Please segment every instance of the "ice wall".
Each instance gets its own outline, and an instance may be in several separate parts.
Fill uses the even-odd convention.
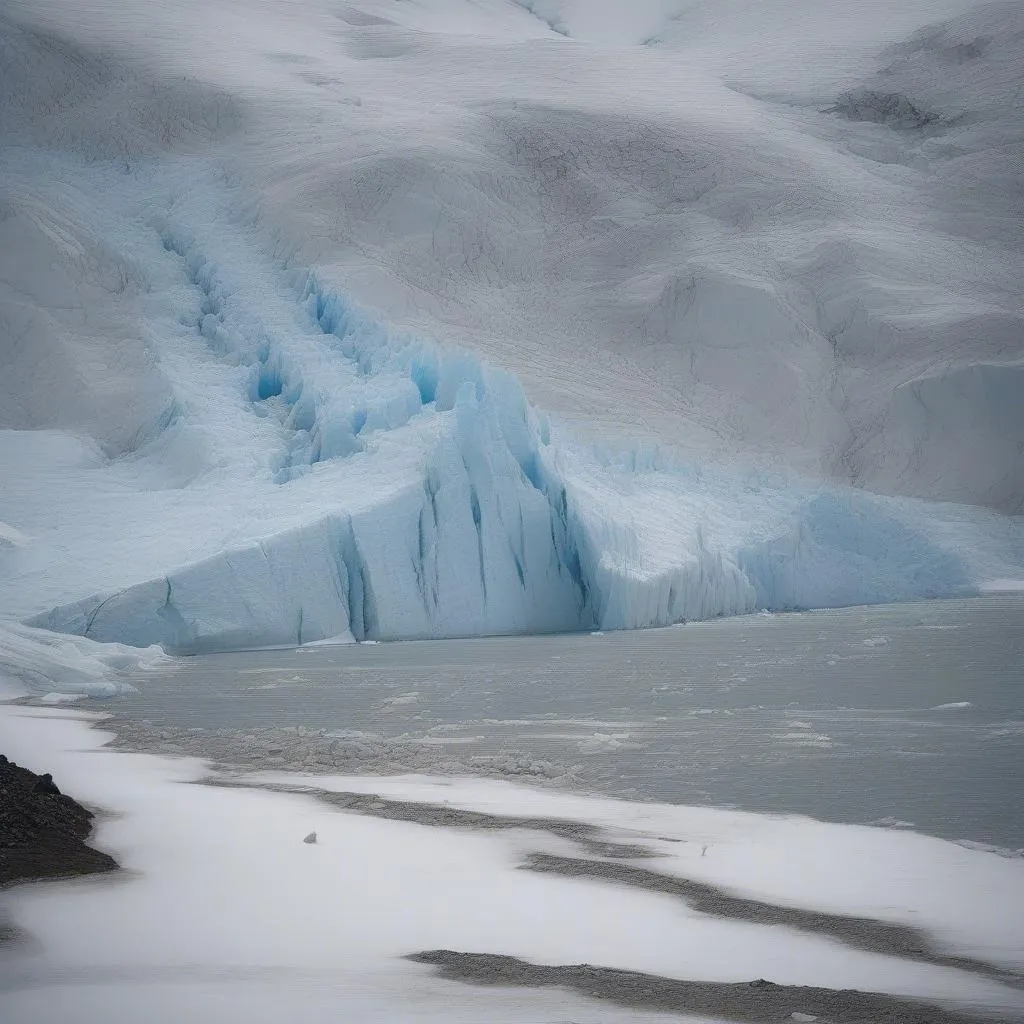
[[[500,431],[496,405],[477,399],[473,385],[465,384],[441,427],[441,436],[419,479],[392,490],[384,500],[365,502],[355,511],[344,510],[174,570],[156,579],[63,606],[32,620],[38,625],[103,641],[123,640],[137,645],[160,644],[170,651],[190,653],[258,646],[299,644],[329,638],[401,638],[572,630],[594,621],[564,519],[551,505],[546,494],[527,479]]]
[[[270,476],[254,483],[260,498],[272,506],[240,527],[258,535],[210,557],[170,566],[161,576],[69,603],[31,619],[39,625],[100,640],[123,639],[185,653],[306,642],[329,638],[398,638],[563,630],[592,625],[593,617],[568,521],[565,495],[550,464],[547,425],[531,411],[517,382],[464,353],[443,351],[428,341],[392,332],[380,321],[321,286],[313,273],[292,270],[275,306],[265,282],[251,280],[220,253],[216,259],[181,228],[159,225],[163,249],[179,262],[192,291],[187,321],[209,351],[226,364],[228,387],[243,391],[226,427],[220,395],[198,395],[194,379],[187,381],[192,408],[182,413],[186,425],[212,415],[212,429],[232,429],[229,442],[241,436],[253,451],[212,452],[210,477],[223,457],[267,467]],[[315,513],[295,516],[296,487],[315,492]],[[268,458],[262,447],[268,437],[280,440],[278,458]],[[329,484],[310,475],[330,464],[337,472]],[[274,424],[270,432],[248,433],[247,421]]]
[[[195,652],[340,639],[385,639],[644,627],[751,611],[876,602],[967,593],[996,565],[1024,562],[1020,532],[1011,520],[991,517],[992,547],[982,559],[957,524],[936,520],[933,506],[780,477],[768,479],[677,464],[654,449],[638,445],[613,455],[555,439],[546,420],[530,408],[517,381],[465,353],[445,351],[425,339],[397,333],[305,272],[287,271],[300,331],[284,328],[283,313],[259,307],[252,288],[190,241],[164,227],[163,245],[180,259],[200,299],[194,331],[238,367],[233,378],[263,419],[277,417],[287,456],[260,487],[285,504],[312,491],[319,496],[318,512],[280,526],[264,521],[264,535],[122,589],[66,603],[32,619],[34,625],[96,639]],[[357,469],[375,465],[388,485],[367,488]],[[417,453],[411,461],[396,460],[397,451]],[[337,472],[321,481],[314,469]]]

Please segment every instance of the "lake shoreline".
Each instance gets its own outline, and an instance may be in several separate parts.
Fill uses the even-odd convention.
[[[723,926],[752,929],[787,944],[803,933],[805,941],[834,946],[832,955],[852,958],[869,956],[888,966],[881,973],[865,975],[863,968],[853,967],[847,983],[834,986],[800,980],[807,967],[777,972],[765,962],[744,981],[703,980],[701,966],[684,958],[665,975],[666,962],[653,955],[647,968],[639,971],[628,956],[596,955],[587,964],[563,955],[587,951],[576,941],[565,944],[562,957],[545,954],[540,965],[527,955],[507,956],[488,951],[460,952],[458,946],[430,947],[417,944],[422,927],[399,925],[397,935],[406,951],[394,950],[385,957],[385,962],[410,961],[437,972],[438,984],[473,982],[472,987],[497,987],[507,992],[528,988],[534,993],[550,992],[555,1001],[578,997],[587,1005],[647,1013],[702,1014],[721,1021],[737,1022],[758,1020],[787,1011],[783,1016],[799,1013],[801,1021],[819,1017],[843,1023],[869,1019],[956,1024],[975,1024],[988,1020],[1020,1020],[1019,977],[1013,969],[984,971],[985,965],[977,959],[949,957],[943,961],[937,947],[933,959],[926,947],[919,958],[914,958],[911,932],[878,920],[874,935],[900,938],[906,948],[900,951],[887,941],[846,944],[843,934],[844,926],[831,927],[836,922],[853,922],[852,916],[827,911],[802,917],[777,901],[742,901],[727,887],[698,883],[697,897],[685,890],[688,880],[677,875],[673,883],[679,891],[666,891],[670,875],[658,873],[663,892],[653,892],[650,883],[654,873],[638,865],[653,863],[651,858],[672,856],[666,850],[693,850],[693,832],[641,831],[627,822],[616,824],[579,815],[587,800],[548,787],[535,790],[541,807],[565,805],[569,813],[561,818],[542,813],[527,814],[510,809],[500,811],[467,810],[455,802],[396,798],[387,788],[403,785],[402,777],[363,777],[357,788],[353,779],[338,775],[328,780],[333,784],[350,783],[352,791],[308,789],[308,782],[296,777],[294,788],[285,782],[252,776],[250,772],[222,776],[194,758],[134,753],[112,747],[101,734],[109,735],[107,722],[77,712],[22,705],[15,709],[44,727],[47,720],[65,730],[76,720],[95,738],[84,742],[78,732],[58,732],[72,738],[61,748],[39,749],[39,759],[51,756],[62,777],[78,777],[69,766],[79,765],[89,773],[90,749],[109,763],[110,780],[129,770],[135,761],[171,781],[174,796],[156,774],[152,782],[131,782],[135,812],[125,815],[125,807],[108,782],[82,792],[92,804],[109,807],[117,839],[105,838],[113,850],[134,849],[139,826],[132,822],[143,808],[151,823],[141,825],[142,834],[151,828],[174,829],[173,823],[160,824],[166,800],[179,801],[179,813],[206,800],[200,793],[211,793],[226,816],[238,816],[249,801],[256,800],[275,816],[284,814],[291,824],[285,842],[288,864],[313,864],[300,841],[307,822],[321,837],[313,846],[316,858],[340,858],[339,865],[349,865],[356,849],[352,835],[367,827],[382,842],[393,843],[392,830],[416,830],[425,837],[414,845],[425,851],[432,849],[426,835],[454,834],[475,850],[480,842],[498,842],[506,850],[501,859],[501,885],[511,884],[515,876],[571,893],[579,886],[593,886],[642,916],[651,912],[646,907],[660,906],[663,912],[675,903],[687,916],[696,911],[688,928],[706,927],[702,922],[720,920]],[[130,855],[125,862],[142,885],[167,886],[169,863],[151,836],[148,847],[159,860],[151,863]],[[11,919],[22,936],[31,936],[44,961],[51,942],[33,919],[17,912],[36,897],[22,889]],[[198,821],[193,829],[175,833],[185,859],[206,856],[212,834]],[[887,995],[887,987],[905,971],[940,971],[946,982],[927,983],[915,994],[902,989],[902,981]],[[119,885],[115,876],[113,886],[91,890],[95,907],[118,906],[140,887]],[[59,887],[45,895],[50,907],[81,899],[81,889]],[[487,944],[502,945],[506,924],[499,917],[481,933]],[[220,854],[223,865],[217,876],[227,885],[228,874],[242,852]],[[588,856],[586,862],[553,859],[558,849],[575,848]],[[454,786],[453,795],[465,780],[421,778],[421,785]],[[707,861],[697,846],[695,868],[726,855],[715,844]],[[424,896],[431,890],[428,882],[413,877],[402,883]],[[27,722],[19,745],[35,744],[35,733],[45,731]],[[257,893],[249,891],[250,880],[230,883],[245,900],[254,900]],[[276,834],[278,826],[260,824],[255,835],[264,835],[263,843]],[[276,867],[270,874],[258,873],[262,885],[275,876],[283,883],[287,880]],[[513,783],[476,779],[481,786],[502,787]],[[420,852],[417,861],[425,866],[437,853]],[[717,907],[696,906],[693,899],[719,901]],[[634,812],[642,815],[658,809],[637,804]],[[774,906],[777,913],[762,920],[761,910]],[[987,872],[979,853],[968,857]],[[535,798],[520,788],[518,799],[531,801]],[[189,868],[178,882],[192,884]],[[689,979],[671,977],[675,969],[690,975]],[[992,996],[981,996],[982,986],[992,986]],[[710,816],[728,814],[707,809],[698,812]],[[17,991],[6,988],[0,968],[0,991]],[[848,834],[839,826],[832,827],[838,837]],[[458,941],[458,927],[451,933],[451,941]],[[621,865],[628,877],[618,870],[607,865]],[[671,872],[673,861],[662,861]],[[223,842],[229,833],[223,832],[218,841]],[[609,877],[591,877],[596,871]],[[726,825],[726,836],[735,826]],[[477,912],[467,909],[471,920]],[[115,922],[119,911],[111,910]],[[109,791],[109,804],[102,796]],[[183,820],[192,820],[189,810]]]

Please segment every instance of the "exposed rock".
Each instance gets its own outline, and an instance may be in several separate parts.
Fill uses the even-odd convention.
[[[37,775],[0,755],[0,885],[22,880],[68,876],[114,870],[118,865],[109,855],[89,846],[86,841],[92,829],[93,815],[70,797],[61,793],[50,774]]]
[[[883,124],[891,128],[907,130],[921,128],[937,120],[937,115],[920,109],[906,96],[900,93],[890,93],[864,88],[844,92],[839,96],[835,105],[829,112],[837,113],[851,120]]]
[[[59,788],[55,785],[51,774],[46,773],[38,777],[34,787],[34,792],[42,794],[61,795]]]

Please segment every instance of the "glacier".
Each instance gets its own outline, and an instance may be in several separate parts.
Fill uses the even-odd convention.
[[[390,639],[660,626],[717,615],[967,594],[1002,567],[1021,564],[1021,522],[983,510],[918,502],[818,484],[783,472],[731,471],[684,459],[653,444],[608,448],[572,436],[533,409],[516,379],[473,356],[393,328],[288,260],[254,260],[251,230],[232,222],[212,181],[136,231],[129,244],[161,267],[165,282],[151,268],[148,318],[176,336],[177,352],[164,347],[159,366],[173,409],[131,453],[88,463],[81,482],[108,476],[114,497],[100,498],[96,514],[128,514],[136,500],[149,516],[147,545],[136,530],[101,538],[93,522],[81,524],[99,550],[73,554],[55,579],[48,564],[41,574],[59,599],[46,609],[24,605],[29,625],[97,640],[192,653],[339,639]],[[27,492],[19,523],[39,516],[37,459],[25,468],[7,450],[5,504],[16,505],[19,483]],[[176,486],[154,491],[148,478],[155,465],[173,466]],[[15,572],[5,582],[6,597],[32,577]],[[107,587],[89,588],[105,574]]]
[[[1008,6],[916,2],[851,35],[846,59],[802,64],[783,84],[751,48],[768,26],[741,0],[722,4],[723,24],[686,5],[582,5],[562,0],[474,7],[433,0],[416,13],[376,0],[337,13],[311,0],[302,19],[271,3],[259,25],[241,25],[231,7],[217,4],[194,26],[177,10],[128,3],[84,23],[65,5],[8,3],[0,17],[0,351],[0,616],[13,637],[31,629],[182,654],[308,643],[654,627],[722,615],[963,595],[1024,578],[1022,340],[1016,260],[1022,238],[1010,202],[1020,138],[1005,105],[1019,13]],[[930,114],[914,125],[862,110],[867,96]],[[634,76],[629,113],[589,57]],[[814,17],[778,50],[817,46],[829,26]],[[985,183],[971,211],[948,198],[966,180]],[[4,671],[25,678],[23,654]],[[743,32],[721,34],[742,13]],[[500,87],[487,83],[499,55]]]

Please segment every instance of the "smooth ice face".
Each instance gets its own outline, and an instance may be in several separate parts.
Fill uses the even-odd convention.
[[[438,0],[407,10],[376,0],[342,15],[314,0],[301,7],[267,3],[250,19],[227,3],[196,9],[119,3],[81,20],[65,4],[12,5],[1,26],[5,150],[0,165],[0,314],[7,371],[0,385],[0,605],[7,616],[84,637],[187,652],[319,641],[648,626],[724,614],[969,593],[991,580],[1024,577],[1024,526],[976,506],[1014,511],[1021,499],[1019,280],[1009,270],[1023,238],[1009,199],[1021,138],[1007,107],[1019,11],[916,1],[870,25],[843,9],[792,0],[771,15],[743,0],[715,6],[570,2],[464,5]],[[850,480],[877,490],[975,503],[934,506],[849,488]],[[842,61],[819,53],[831,30],[842,43]],[[970,178],[974,207],[956,198]]]

